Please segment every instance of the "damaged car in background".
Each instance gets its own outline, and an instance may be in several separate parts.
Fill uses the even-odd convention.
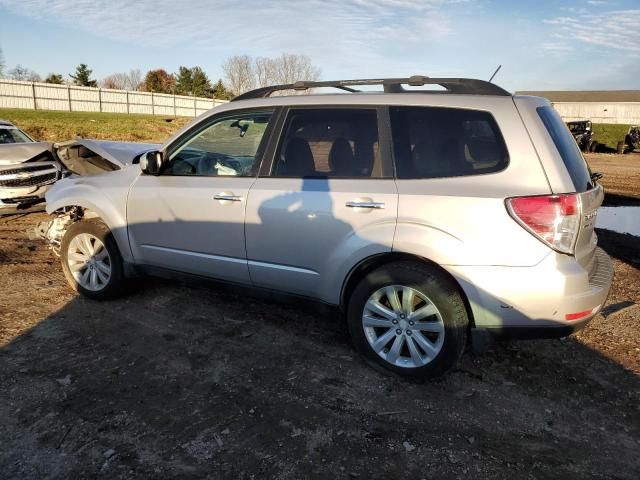
[[[125,168],[138,156],[144,152],[158,148],[157,144],[79,139],[59,143],[37,142],[8,121],[0,120],[0,215],[41,211],[45,209],[45,194],[54,183],[67,177],[82,176],[93,176]]]
[[[44,210],[45,194],[48,188],[61,177],[61,165],[54,159],[53,146],[50,142],[37,142],[10,122],[0,119],[0,215],[10,214],[40,210]]]

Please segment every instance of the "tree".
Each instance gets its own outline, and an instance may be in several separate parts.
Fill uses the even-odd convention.
[[[205,97],[212,97],[212,87],[209,79],[205,72],[200,68],[200,67],[196,66],[191,69],[192,92],[190,93],[194,96]]]
[[[192,78],[191,71],[188,67],[180,66],[178,72],[176,76],[175,85],[175,93],[179,95],[190,95],[192,90]]]
[[[228,86],[234,95],[238,95],[252,88],[256,85],[260,87],[277,84],[289,84],[298,81],[317,81],[320,77],[320,69],[313,64],[311,58],[305,55],[283,53],[279,56],[274,58],[264,57],[259,57],[252,61],[249,56],[235,56],[227,60],[223,66]]]
[[[35,72],[29,69],[18,64],[16,67],[8,71],[8,75],[10,79],[20,81],[26,81],[37,82],[41,80],[41,77]]]
[[[233,98],[233,94],[227,90],[224,84],[220,78],[212,89],[212,97],[218,99],[229,100]]]
[[[250,57],[246,55],[241,56],[234,56],[228,59],[223,65],[223,69],[227,82],[228,87],[233,95],[236,96],[253,88],[255,84],[255,75],[253,65]]]
[[[127,84],[125,88],[133,91],[140,90],[142,86],[142,79],[143,81],[142,75],[140,69],[130,69],[128,73],[126,74],[127,78]]]
[[[45,83],[54,84],[64,84],[64,81],[62,75],[58,74],[52,73],[48,75],[44,81]]]
[[[303,55],[283,53],[280,57],[273,59],[274,65],[276,83],[281,84],[289,84],[298,81],[316,81],[320,79],[321,71],[318,67],[314,66],[310,57]]]
[[[102,88],[111,89],[127,90],[134,91],[139,90],[142,86],[142,77],[139,69],[133,69],[128,72],[119,72],[109,75],[101,80],[100,85]]]
[[[174,91],[175,83],[174,77],[162,69],[148,71],[142,83],[143,90],[148,92],[165,93],[171,93]]]
[[[207,75],[200,67],[196,66],[191,68],[180,66],[178,74],[176,75],[175,92],[176,94],[197,96],[212,97],[213,93],[213,89]]]
[[[92,70],[88,68],[87,64],[80,64],[76,69],[75,74],[69,74],[70,77],[75,85],[91,87],[97,87],[97,82],[95,79],[91,79]]]
[[[124,90],[126,83],[126,74],[118,73],[114,73],[103,78],[100,82],[100,87],[107,89],[113,89]]]

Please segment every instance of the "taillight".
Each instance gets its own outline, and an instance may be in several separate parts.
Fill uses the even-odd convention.
[[[506,200],[507,209],[513,218],[536,237],[554,249],[562,253],[573,254],[576,239],[579,231],[581,206],[578,194],[561,194],[552,195],[510,198]]]

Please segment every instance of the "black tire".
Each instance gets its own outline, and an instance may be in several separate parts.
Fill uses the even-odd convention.
[[[624,142],[620,141],[617,143],[617,147],[616,150],[618,154],[624,154],[625,152],[625,146]]]
[[[597,150],[599,145],[597,141],[594,141],[590,143],[589,148],[589,152],[595,153]]]
[[[355,347],[368,363],[378,370],[414,380],[425,380],[435,378],[444,374],[455,366],[465,349],[467,342],[469,320],[463,299],[455,282],[447,275],[435,266],[411,261],[402,261],[385,265],[369,273],[356,287],[348,302],[347,317],[349,332]],[[412,288],[429,298],[439,311],[444,323],[444,343],[436,356],[424,366],[408,368],[392,365],[375,352],[367,339],[362,321],[365,304],[371,295],[379,289],[391,285],[400,285]]]
[[[107,300],[117,298],[123,294],[125,290],[125,279],[123,267],[123,261],[115,240],[109,228],[100,220],[83,220],[72,224],[66,232],[61,243],[61,259],[62,267],[65,277],[72,288],[86,297],[97,300]],[[72,239],[78,235],[85,233],[93,235],[103,243],[108,253],[111,268],[111,272],[108,280],[104,286],[98,290],[89,290],[78,283],[74,277],[69,266],[68,256],[69,246]]]

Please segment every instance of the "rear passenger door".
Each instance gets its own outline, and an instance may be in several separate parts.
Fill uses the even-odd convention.
[[[368,256],[391,251],[397,212],[397,191],[393,177],[390,146],[379,139],[387,137],[380,133],[378,118],[384,118],[384,111],[376,108],[333,107],[329,108],[291,108],[285,115],[279,140],[271,147],[272,163],[251,188],[247,205],[245,229],[248,261],[251,280],[256,285],[318,298],[331,303],[338,303],[343,280],[355,263]]]

